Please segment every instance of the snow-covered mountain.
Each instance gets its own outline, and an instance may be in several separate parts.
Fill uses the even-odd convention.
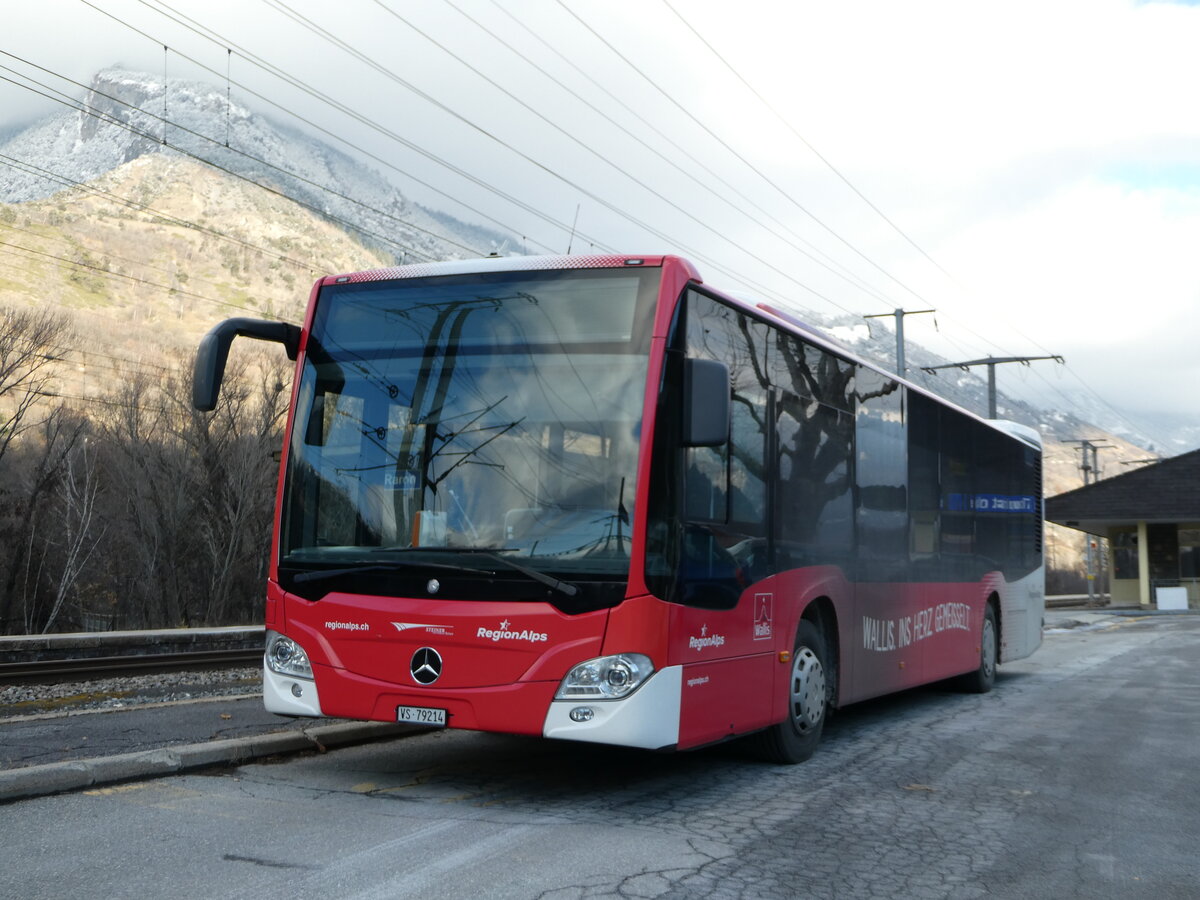
[[[74,182],[87,182],[147,153],[164,153],[191,156],[275,189],[324,216],[352,224],[360,239],[400,261],[457,258],[485,255],[512,239],[508,235],[466,223],[412,203],[380,173],[323,142],[270,119],[227,99],[224,89],[199,82],[162,78],[116,68],[98,72],[83,103],[90,112],[68,110],[37,123],[0,142],[0,153],[28,165],[0,167],[0,200],[9,203],[45,198],[64,187],[63,181],[45,176],[48,172]]]

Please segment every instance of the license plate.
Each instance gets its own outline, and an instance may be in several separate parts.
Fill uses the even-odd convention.
[[[447,723],[447,711],[444,709],[406,706],[398,706],[397,711],[397,722],[441,727],[445,727]]]

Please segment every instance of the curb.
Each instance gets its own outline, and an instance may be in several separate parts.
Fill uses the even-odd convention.
[[[427,728],[383,723],[356,722],[312,727],[299,731],[280,732],[142,751],[133,753],[41,765],[0,771],[0,803],[145,778],[162,777],[222,765],[234,765],[269,756],[310,751],[323,752],[330,748],[425,732]]]

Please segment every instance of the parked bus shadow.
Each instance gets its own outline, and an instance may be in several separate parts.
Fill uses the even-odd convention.
[[[856,703],[838,710],[828,718],[823,736],[830,740],[844,739],[856,732],[876,726],[883,727],[897,720],[924,713],[940,714],[968,704],[976,703],[990,695],[962,691],[950,680],[921,686]],[[1023,673],[998,673],[994,691],[1002,692],[1013,687],[1029,676]]]
[[[733,769],[744,771],[750,766],[786,772],[789,768],[762,761],[744,741],[734,740],[683,753],[662,753],[611,746],[496,734],[443,731],[384,745],[357,766],[355,777],[362,781],[368,768],[385,793],[398,799],[450,799],[486,805],[534,805],[543,809],[582,802],[623,802],[622,798],[675,797],[727,779]],[[830,715],[814,760],[872,738],[872,733],[885,731],[902,722],[962,712],[969,715],[972,706],[992,696],[957,692],[949,683],[938,683],[854,704]],[[1000,673],[996,687],[999,692],[1016,685],[1028,675]]]

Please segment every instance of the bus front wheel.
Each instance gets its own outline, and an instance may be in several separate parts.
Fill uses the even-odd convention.
[[[760,758],[783,764],[796,764],[811,757],[820,739],[826,715],[828,698],[827,675],[829,671],[825,641],[821,631],[809,620],[801,620],[792,654],[787,697],[787,713],[783,721],[750,737]]]

